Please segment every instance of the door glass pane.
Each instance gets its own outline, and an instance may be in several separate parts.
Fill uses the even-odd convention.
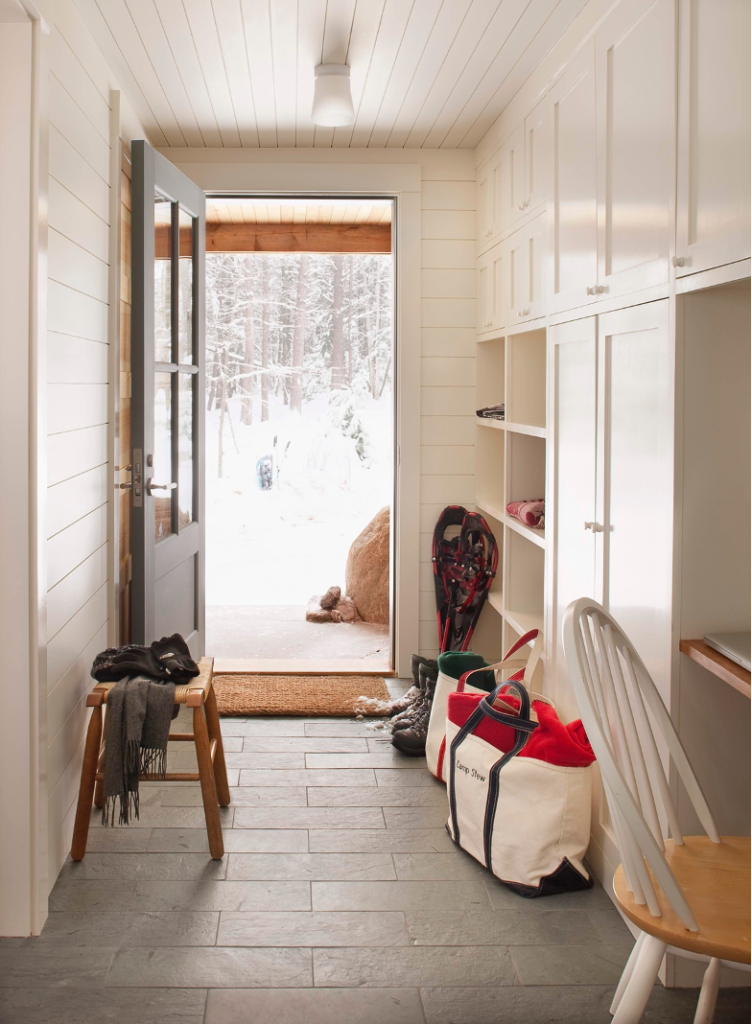
[[[179,362],[184,363],[194,363],[193,354],[193,220],[184,210],[179,210],[179,241],[180,247],[179,270]]]
[[[171,414],[172,403],[171,388],[172,374],[165,372],[156,372],[155,378],[154,421],[154,442],[153,465],[146,468],[147,477],[151,477],[155,484],[168,484],[173,480],[172,471],[171,445],[172,439]],[[171,519],[172,490],[154,490],[153,495],[155,506],[155,540],[159,541],[172,533]]]
[[[179,373],[179,466],[178,487],[179,529],[183,529],[193,521],[193,390],[194,374]]]
[[[171,266],[172,246],[172,232],[171,227],[172,203],[157,194],[155,198],[154,216],[155,226],[154,307],[154,358],[156,362],[172,362]]]

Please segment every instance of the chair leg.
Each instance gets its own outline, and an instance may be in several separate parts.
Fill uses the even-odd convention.
[[[95,782],[94,799],[94,806],[99,809],[104,808],[104,787],[103,780]],[[105,706],[103,730],[103,744],[106,744],[108,716],[107,706]]]
[[[193,708],[193,727],[204,810],[211,857],[216,860],[224,856],[224,848],[215,778],[211,759],[210,744],[206,718],[203,706]]]
[[[213,684],[209,689],[205,705],[205,709],[208,728],[209,738],[217,742],[214,761],[214,773],[219,805],[223,807],[230,806],[230,795],[220,722]]]
[[[615,1014],[631,978],[642,946],[646,937],[646,933],[641,932],[637,939],[623,971],[610,1008],[610,1014]]]
[[[81,776],[81,781],[71,849],[71,858],[75,861],[80,861],[85,856],[91,812],[95,787],[95,778],[100,752],[102,729],[102,706],[93,706],[87,732]]]
[[[720,972],[721,964],[719,959],[712,958],[709,963],[704,976],[693,1024],[712,1024],[720,985]]]
[[[639,1024],[653,988],[667,947],[665,943],[651,936],[646,935],[634,964],[631,977],[624,991],[611,1024]]]

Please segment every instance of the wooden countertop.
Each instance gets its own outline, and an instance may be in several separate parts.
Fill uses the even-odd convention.
[[[709,646],[702,639],[686,639],[680,641],[680,651],[747,697],[752,697],[751,673],[742,667]]]

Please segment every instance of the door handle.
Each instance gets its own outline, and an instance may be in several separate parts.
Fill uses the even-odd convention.
[[[171,490],[176,489],[178,485],[177,482],[172,482],[168,484],[159,484],[153,483],[151,477],[146,483],[146,492],[151,495],[152,490]]]
[[[604,528],[602,525],[596,522],[591,522],[585,521],[584,526],[585,530],[590,530],[595,533],[603,532]]]

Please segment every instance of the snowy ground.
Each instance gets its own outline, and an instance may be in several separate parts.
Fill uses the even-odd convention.
[[[293,413],[276,398],[270,400],[271,419],[260,423],[260,402],[256,399],[253,425],[240,425],[240,397],[229,401],[234,440],[225,417],[223,477],[218,479],[219,412],[207,413],[206,469],[206,605],[304,605],[313,594],[321,594],[331,585],[345,586],[344,571],[350,544],[378,510],[391,502],[393,474],[392,397],[387,393],[377,402],[365,394],[356,401],[367,439],[368,459],[364,463],[357,454],[355,440],[343,434],[326,394],[303,404],[303,414]],[[279,474],[271,491],[260,491],[256,475],[256,460],[272,452]]]

